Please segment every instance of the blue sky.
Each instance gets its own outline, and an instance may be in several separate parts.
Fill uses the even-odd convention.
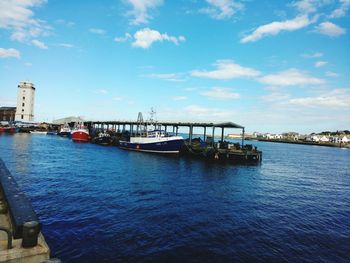
[[[273,132],[297,131],[305,133],[314,131],[350,129],[350,59],[349,16],[350,0],[302,0],[298,1],[240,0],[142,0],[65,1],[59,0],[0,0],[0,106],[15,105],[18,82],[25,80],[32,81],[36,86],[35,119],[41,122],[69,116],[83,116],[87,119],[102,120],[136,119],[139,111],[147,113],[151,107],[156,108],[158,120],[185,121],[232,121],[245,126],[248,131]]]

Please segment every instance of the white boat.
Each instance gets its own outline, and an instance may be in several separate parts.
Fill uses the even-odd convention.
[[[30,131],[31,134],[47,135],[47,131]]]
[[[147,130],[147,126],[158,126],[153,123],[153,119],[151,116],[151,123],[146,125],[143,121],[142,115],[143,114],[139,113],[138,120],[138,126],[142,132],[135,133],[138,135],[130,136],[129,140],[120,140],[120,148],[125,149],[144,152],[174,154],[178,154],[184,142],[183,137],[179,136],[173,136],[166,133],[165,131],[157,129],[151,130]],[[154,114],[153,110],[150,114]]]
[[[71,129],[69,125],[67,124],[69,123],[65,123],[61,128],[58,134],[59,136],[66,137],[70,137],[71,135]]]
[[[160,153],[166,153],[175,154],[179,153],[180,149],[183,145],[184,141],[183,137],[179,136],[171,136],[167,135],[164,131],[160,130],[155,130],[147,132],[144,136],[130,137],[130,141],[120,141],[120,148],[125,149],[139,151],[143,152]]]

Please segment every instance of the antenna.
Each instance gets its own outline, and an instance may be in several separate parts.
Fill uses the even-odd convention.
[[[153,108],[152,106],[151,109],[149,113],[150,115],[150,123],[153,124],[157,121],[155,119],[156,112]]]

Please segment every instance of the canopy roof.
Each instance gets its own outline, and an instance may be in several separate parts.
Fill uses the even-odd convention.
[[[56,124],[61,124],[75,122],[81,122],[85,121],[80,117],[76,117],[72,116],[70,117],[63,118],[61,119],[53,120],[53,122],[51,123]]]
[[[225,128],[237,128],[244,129],[244,127],[235,123],[231,122],[223,122],[225,123],[220,123],[214,124],[213,128],[214,127]]]

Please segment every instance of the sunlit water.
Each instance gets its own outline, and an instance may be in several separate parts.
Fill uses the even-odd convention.
[[[17,134],[0,136],[0,156],[29,198],[43,225],[43,232],[54,256],[66,262],[160,261],[165,262],[244,262],[261,261],[290,262],[350,262],[350,150],[324,147],[253,142],[263,151],[263,163],[256,166],[239,166],[207,163],[203,161],[125,151],[114,147],[106,147],[90,144],[77,144],[67,139],[54,136]]]

